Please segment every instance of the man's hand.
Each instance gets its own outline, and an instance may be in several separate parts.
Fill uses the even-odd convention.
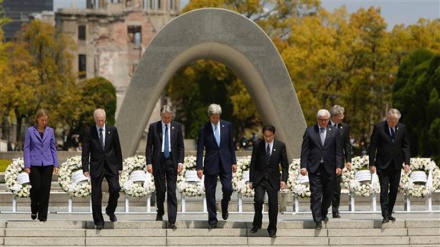
[[[181,173],[183,170],[183,164],[181,163],[178,164],[178,170],[177,168],[178,174],[182,174]]]
[[[233,164],[232,167],[232,172],[235,173],[237,169],[237,165],[235,164]]]
[[[347,167],[348,170],[351,171],[352,166],[351,162],[346,162],[345,167]]]
[[[89,177],[90,177],[90,173],[88,172],[83,172],[84,176]]]
[[[122,174],[122,170],[119,170],[118,173],[118,175],[121,175]]]
[[[253,183],[251,182],[248,183],[250,189],[253,189]]]
[[[280,190],[284,190],[286,186],[286,182],[282,181],[280,183]]]
[[[376,167],[374,165],[370,165],[370,171],[372,174],[376,172]]]
[[[336,168],[336,174],[337,176],[341,175],[342,171],[342,169],[340,168]]]
[[[410,165],[409,164],[405,164],[404,169],[404,171],[407,175],[409,173],[410,169]]]
[[[203,170],[197,170],[197,176],[200,178],[198,179],[202,179],[203,175]]]
[[[147,168],[146,166],[147,172],[148,172],[152,174],[153,173],[153,169],[152,164],[147,164]]]
[[[300,175],[306,176],[308,173],[306,168],[301,168],[300,173],[302,174]]]

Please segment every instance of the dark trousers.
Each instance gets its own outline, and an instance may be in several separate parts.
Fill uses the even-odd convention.
[[[380,200],[382,215],[383,217],[387,217],[392,215],[395,202],[397,196],[400,179],[401,173],[401,169],[396,169],[393,160],[386,169],[380,169],[376,167],[381,189],[380,194]]]
[[[91,175],[91,184],[92,210],[93,218],[95,225],[104,224],[104,220],[102,212],[102,190],[101,186],[104,178],[106,179],[109,187],[109,195],[108,204],[106,208],[106,214],[114,214],[117,206],[119,195],[120,188],[119,181],[119,174],[113,174],[106,163],[105,163],[101,173],[99,176]]]
[[[341,193],[341,175],[337,176],[336,175],[335,184],[335,189],[333,194],[332,205],[332,215],[339,214],[339,209]]]
[[[163,169],[154,170],[154,181],[156,189],[156,194],[157,202],[156,200],[157,208],[157,214],[161,216],[164,215],[164,208],[165,194],[167,191],[167,199],[168,221],[169,223],[173,224],[176,222],[177,210],[176,181],[177,181],[177,167],[173,165],[172,160],[163,158],[160,165],[161,165]]]
[[[267,191],[269,205],[269,209],[268,213],[269,219],[269,225],[267,229],[269,231],[276,231],[278,210],[278,192],[270,184],[268,180],[264,179],[254,188],[255,193],[254,198],[254,208],[255,212],[253,221],[253,225],[260,228],[262,224],[262,217],[263,217],[262,213],[264,200],[264,195]]]
[[[229,202],[233,191],[232,184],[232,173],[226,173],[222,172],[217,175],[205,175],[204,183],[205,187],[205,191],[207,204],[208,216],[208,224],[212,225],[213,224],[217,224],[218,220],[216,214],[217,214],[216,207],[216,200],[215,196],[217,184],[217,177],[219,177],[221,182],[222,186],[223,197],[221,201],[221,208],[223,212],[227,211]]]
[[[326,164],[320,164],[318,170],[314,173],[308,173],[311,193],[311,205],[310,207],[312,212],[313,218],[316,223],[323,221],[327,217],[328,209],[330,206],[332,201],[334,189],[335,179],[335,173],[331,174],[328,174],[324,166]]]
[[[30,192],[31,204],[31,214],[38,214],[38,219],[44,221],[47,219],[48,209],[50,194],[51,187],[52,177],[54,166],[53,165],[49,166],[31,166],[31,171],[29,175],[31,186]]]

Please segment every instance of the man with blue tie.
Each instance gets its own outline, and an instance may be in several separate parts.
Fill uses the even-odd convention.
[[[307,127],[303,137],[303,141],[301,151],[300,172],[303,176],[308,175],[309,179],[311,193],[310,206],[316,229],[322,229],[322,221],[327,222],[328,209],[331,204],[335,185],[336,177],[341,174],[343,165],[343,154],[341,140],[338,129],[328,125],[330,118],[330,114],[328,110],[324,109],[320,109],[317,114],[317,124]]]
[[[394,205],[396,200],[401,174],[402,165],[405,164],[403,168],[405,173],[409,173],[410,163],[410,147],[405,127],[406,126],[398,122],[402,114],[396,109],[393,108],[388,111],[386,120],[375,124],[373,130],[370,140],[369,153],[369,163],[371,173],[377,172],[381,188],[380,195],[380,202],[383,219],[383,223],[397,220],[392,216]]]
[[[156,189],[157,212],[156,221],[163,221],[164,210],[165,192],[167,192],[168,226],[168,228],[175,230],[177,228],[175,224],[177,215],[177,199],[176,192],[177,174],[182,172],[184,160],[184,146],[182,125],[176,121],[172,121],[174,111],[170,105],[164,105],[160,110],[161,120],[150,125],[147,138],[146,153],[147,171],[154,175],[154,181]]]
[[[235,147],[232,136],[232,123],[219,119],[222,112],[220,105],[216,104],[211,104],[208,108],[208,114],[210,121],[203,125],[199,130],[197,145],[197,174],[200,179],[205,175],[204,182],[208,213],[208,221],[209,229],[216,228],[217,224],[216,198],[215,197],[217,182],[219,176],[222,187],[223,197],[221,201],[222,217],[225,221],[228,217],[228,205],[233,191],[232,184],[232,172],[236,172],[236,162]],[[202,158],[205,150],[204,159]]]

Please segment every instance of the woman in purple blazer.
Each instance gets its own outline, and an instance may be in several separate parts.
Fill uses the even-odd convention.
[[[47,111],[43,109],[39,109],[36,114],[35,125],[27,129],[24,145],[24,171],[29,174],[31,186],[30,194],[31,202],[31,217],[34,221],[38,217],[39,221],[45,222],[47,219],[49,199],[52,179],[52,174],[56,174],[58,171],[59,164],[57,156],[55,138],[53,128],[47,127],[48,119],[48,115]]]

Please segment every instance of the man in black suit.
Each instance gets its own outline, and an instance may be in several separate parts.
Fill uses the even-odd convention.
[[[223,197],[221,201],[222,217],[225,221],[228,217],[228,205],[233,191],[232,184],[232,172],[236,172],[236,162],[235,147],[232,135],[232,123],[219,119],[222,112],[220,105],[216,104],[211,104],[208,108],[209,121],[200,128],[197,143],[197,174],[200,179],[205,176],[204,181],[207,205],[208,213],[208,221],[209,229],[216,228],[217,224],[216,200],[215,196],[217,183],[217,179],[219,176],[222,187]],[[202,157],[205,150],[205,158]]]
[[[109,184],[109,194],[108,205],[106,208],[106,213],[112,222],[118,221],[115,214],[118,201],[120,188],[119,181],[119,176],[122,172],[122,154],[117,129],[112,126],[105,125],[106,115],[104,109],[96,109],[93,115],[96,124],[85,130],[83,138],[82,155],[82,167],[84,175],[91,178],[92,213],[96,229],[101,230],[104,226],[104,219],[102,213],[102,193],[101,186],[104,176]]]
[[[344,154],[345,161],[345,165],[349,171],[351,169],[351,158],[352,148],[349,135],[349,126],[341,121],[344,119],[344,112],[345,112],[344,108],[338,105],[334,105],[330,110],[331,118],[329,125],[339,129],[339,133]],[[332,212],[333,218],[340,218],[339,210],[341,191],[341,175],[337,175],[335,183],[335,190],[333,195],[332,204]]]
[[[369,153],[369,163],[371,173],[377,172],[381,188],[380,196],[381,210],[383,218],[383,223],[397,220],[392,216],[394,205],[396,200],[401,174],[401,169],[404,162],[405,164],[404,169],[405,173],[409,173],[410,163],[410,147],[405,127],[406,126],[398,122],[402,114],[396,109],[390,109],[387,114],[386,120],[375,124],[373,130],[370,140]]]
[[[289,165],[287,157],[286,147],[284,143],[275,139],[275,127],[271,125],[264,125],[262,131],[264,140],[260,140],[259,144],[254,146],[250,166],[250,188],[254,188],[255,193],[254,200],[254,207],[255,213],[251,233],[256,233],[261,228],[262,222],[262,213],[265,191],[268,195],[269,207],[269,224],[267,229],[270,237],[276,237],[278,208],[278,191],[285,188],[288,176],[288,167]],[[280,179],[280,163],[282,173]]]
[[[332,200],[336,176],[341,174],[342,170],[342,165],[343,153],[338,129],[328,125],[330,117],[330,112],[324,109],[320,109],[317,114],[317,124],[312,126],[307,127],[303,137],[303,141],[301,151],[300,171],[303,176],[308,174],[311,193],[311,209],[316,229],[322,229],[322,221],[327,222],[328,220],[327,214]]]
[[[146,149],[147,172],[153,173],[156,190],[157,206],[157,212],[156,221],[163,221],[164,209],[165,193],[167,190],[168,227],[171,229],[177,229],[175,224],[177,213],[177,203],[176,190],[177,174],[183,170],[184,156],[184,144],[181,124],[172,120],[174,112],[170,105],[164,105],[161,109],[161,121],[151,124],[149,128]]]

